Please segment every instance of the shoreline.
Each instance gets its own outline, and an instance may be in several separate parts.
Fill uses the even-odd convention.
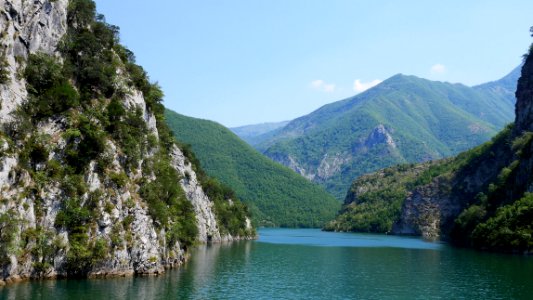
[[[157,277],[165,274],[167,270],[177,269],[185,265],[193,254],[189,251],[184,254],[183,258],[174,262],[163,264],[163,269],[159,269],[148,273],[137,273],[132,269],[120,271],[116,270],[90,272],[85,276],[70,277],[67,275],[59,274],[35,276],[15,275],[0,279],[0,288],[11,286],[16,284],[34,281],[42,281],[65,280],[80,279],[84,280],[95,279],[108,279],[121,278],[144,277]],[[191,248],[193,252],[198,246],[205,246],[221,244],[228,244],[236,242],[257,240],[259,236],[256,234],[255,236],[243,237],[232,237],[228,240],[227,236],[219,241],[212,241],[198,244]]]

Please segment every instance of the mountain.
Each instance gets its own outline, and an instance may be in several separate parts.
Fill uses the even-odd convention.
[[[498,96],[502,96],[506,99],[512,101],[513,106],[516,101],[515,95],[516,89],[516,85],[520,76],[521,72],[522,64],[508,74],[499,80],[490,82],[483,84],[475,86],[472,88],[487,92],[492,93]]]
[[[260,137],[265,137],[266,134],[283,127],[289,123],[289,121],[285,121],[281,122],[277,122],[248,125],[238,127],[230,128],[229,129],[242,139],[252,146],[261,143],[264,139]]]
[[[83,277],[98,277],[140,274],[161,274],[167,268],[182,265],[194,244],[254,237],[245,205],[231,197],[232,193],[203,174],[190,155],[179,148],[164,120],[163,93],[156,84],[150,83],[145,71],[135,63],[133,53],[119,43],[118,27],[107,24],[102,16],[96,14],[95,4],[92,0],[10,1],[0,0],[2,32],[0,52],[0,241],[0,285],[30,278]]]
[[[386,80],[379,85],[353,97],[326,105],[307,115],[294,120],[280,129],[267,133],[268,138],[255,147],[272,159],[287,166],[313,181],[319,183],[339,199],[343,198],[353,178],[399,163],[418,162],[447,157],[485,142],[506,124],[512,120],[514,100],[506,93],[497,93],[494,86],[472,88],[465,85],[431,81],[415,77],[398,74]]]
[[[240,139],[230,130],[215,122],[187,117],[166,109],[165,115],[168,125],[174,132],[177,139],[190,145],[206,172],[234,190],[239,198],[251,207],[254,218],[261,226],[306,227],[319,227],[334,217],[336,212],[340,208],[340,203],[320,187],[308,181],[288,168],[274,162],[264,156]]]
[[[532,46],[521,70],[521,74],[516,91],[516,115],[514,124],[508,126],[489,142],[451,158],[422,164],[397,166],[364,176],[354,181],[346,198],[344,206],[337,218],[326,226],[327,230],[347,231],[388,232],[395,234],[421,235],[425,237],[446,239],[457,245],[477,248],[483,250],[523,253],[533,253],[533,163],[533,63]]]

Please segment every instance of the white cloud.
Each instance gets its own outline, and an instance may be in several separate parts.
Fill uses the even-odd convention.
[[[442,74],[446,72],[446,67],[444,65],[437,63],[431,67],[430,71],[432,75]]]
[[[381,83],[382,81],[383,80],[376,79],[372,81],[368,82],[361,82],[361,80],[359,79],[357,79],[354,81],[353,90],[357,92],[362,92],[375,86]]]
[[[311,82],[311,86],[316,89],[320,89],[321,87],[324,83],[324,81],[322,80],[315,80]]]
[[[325,92],[331,92],[335,91],[336,86],[334,85],[336,84],[325,84],[324,87],[323,86]]]
[[[311,87],[316,90],[326,92],[334,92],[336,87],[336,85],[331,83],[326,83],[325,81],[318,79],[311,82]]]

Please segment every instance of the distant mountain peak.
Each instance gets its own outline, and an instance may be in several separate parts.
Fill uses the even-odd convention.
[[[312,174],[313,181],[323,184],[330,192],[341,198],[349,186],[351,180],[363,174],[399,163],[424,161],[449,156],[477,145],[488,140],[499,129],[512,120],[514,94],[505,87],[499,87],[503,92],[469,87],[465,85],[430,80],[411,75],[398,73],[374,87],[352,97],[323,106],[311,113],[293,120],[287,125],[268,134],[256,148],[271,158],[295,170],[304,169],[307,174]],[[501,81],[493,83],[493,89],[498,88]]]

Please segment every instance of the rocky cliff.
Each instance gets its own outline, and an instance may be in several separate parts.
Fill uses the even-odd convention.
[[[218,186],[210,186],[209,193],[204,192],[202,180],[195,174],[198,169],[176,144],[164,122],[162,100],[163,94],[156,85],[150,83],[143,69],[134,63],[134,54],[118,43],[118,28],[106,23],[104,17],[96,14],[94,2],[87,0],[25,1],[21,0],[0,0],[0,276],[0,284],[26,278],[40,278],[142,274],[157,274],[182,263],[190,246],[197,242],[217,242],[254,236],[245,210],[235,208],[235,200],[217,196]]]

